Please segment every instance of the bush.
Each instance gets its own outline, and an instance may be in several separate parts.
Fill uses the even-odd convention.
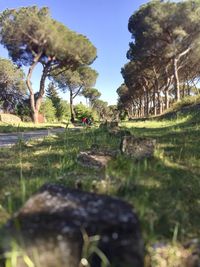
[[[70,119],[70,107],[69,103],[65,100],[61,100],[61,103],[60,104],[62,108],[62,113],[60,119],[61,121],[65,120],[63,121],[69,121]]]
[[[42,103],[40,108],[40,112],[45,118],[47,122],[52,122],[56,121],[56,110],[54,106],[53,105],[52,101],[48,98],[46,98]]]
[[[82,120],[82,118],[87,117],[94,119],[92,120],[97,120],[98,118],[98,117],[95,111],[81,103],[79,104],[77,104],[74,109],[75,111],[76,118],[79,120]]]

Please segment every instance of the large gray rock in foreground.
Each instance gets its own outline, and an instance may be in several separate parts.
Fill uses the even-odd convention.
[[[69,189],[63,186],[57,185],[45,185],[40,189],[38,193],[31,197],[24,206],[7,224],[3,230],[3,252],[10,251],[14,238],[24,251],[21,257],[19,255],[16,267],[25,267],[24,259],[23,255],[28,255],[29,259],[34,263],[36,267],[78,267],[82,266],[101,267],[101,259],[86,248],[91,248],[93,243],[86,242],[87,237],[99,236],[98,242],[95,246],[99,248],[99,251],[104,253],[112,266],[119,267],[143,267],[143,245],[140,232],[138,219],[133,210],[132,206],[116,198]],[[87,260],[90,260],[91,265],[87,265]],[[83,255],[83,249],[88,252]]]

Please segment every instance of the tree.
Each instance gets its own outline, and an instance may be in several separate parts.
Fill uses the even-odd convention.
[[[199,68],[200,66],[200,48],[199,44],[200,38],[200,19],[199,15],[200,7],[200,0],[194,0],[182,1],[177,3],[169,1],[163,1],[153,0],[144,5],[129,18],[128,28],[132,35],[133,40],[127,53],[127,58],[131,61],[126,64],[122,70],[124,81],[128,89],[128,95],[132,97],[132,102],[138,111],[138,116],[161,113],[164,109],[167,109],[173,100],[177,101],[184,96],[191,85],[197,84],[200,76]],[[129,104],[129,101],[125,103]]]
[[[131,112],[133,104],[133,99],[130,92],[129,91],[128,87],[124,84],[120,84],[122,85],[117,89],[117,93],[119,97],[118,99],[117,108],[119,110],[121,118],[122,117],[124,117],[124,115],[123,113],[129,117],[132,116],[129,114],[133,114]]]
[[[78,120],[82,120],[82,118],[92,118],[94,120],[96,119],[96,115],[94,111],[90,108],[81,103],[80,103],[76,105],[75,106],[75,111],[76,117]]]
[[[0,108],[4,110],[6,112],[13,112],[17,106],[18,105],[24,101],[22,100],[26,97],[27,89],[24,79],[24,74],[22,70],[18,69],[16,65],[14,65],[11,61],[6,59],[0,58]]]
[[[100,97],[101,95],[101,94],[97,89],[88,87],[86,88],[82,91],[82,95],[87,99],[89,99],[89,106],[92,107],[94,101]]]
[[[0,30],[1,42],[7,49],[12,60],[20,66],[29,66],[26,82],[30,93],[30,99],[33,118],[34,122],[38,123],[38,114],[42,99],[45,92],[45,81],[52,71],[53,70],[62,68],[75,70],[80,66],[87,64],[91,64],[96,58],[96,49],[86,37],[70,30],[67,27],[51,18],[48,8],[39,8],[35,6],[31,7],[22,7],[24,8],[5,10],[0,16]],[[35,94],[31,82],[32,73],[39,62],[42,66],[42,71],[39,89],[36,100],[34,96]]]
[[[60,121],[62,119],[64,111],[63,106],[61,100],[61,99],[58,95],[57,90],[54,84],[55,83],[50,83],[47,88],[46,94],[49,99],[51,99],[53,105],[56,111],[55,115],[58,120]]]
[[[47,98],[45,98],[45,100],[44,98],[40,107],[40,113],[43,114],[47,122],[54,122],[56,119],[56,110],[51,99]]]
[[[119,110],[117,105],[110,105],[108,106],[109,112],[109,117],[111,120],[118,121],[119,119]]]
[[[61,119],[64,120],[65,120],[69,121],[71,117],[70,108],[70,106],[67,100],[65,100],[61,99],[61,104],[63,112]]]
[[[93,104],[93,109],[96,110],[96,111],[98,115],[101,120],[105,120],[107,117],[109,112],[108,103],[102,100],[98,99],[96,99]]]
[[[70,96],[70,101],[71,119],[72,124],[75,120],[75,115],[73,105],[73,101],[76,96],[82,94],[82,92],[85,88],[93,86],[95,83],[98,75],[96,71],[92,69],[88,66],[82,66],[73,71],[71,70],[57,71],[53,73],[52,74],[53,80],[57,82],[60,89],[64,92],[66,92],[66,90],[69,90]]]

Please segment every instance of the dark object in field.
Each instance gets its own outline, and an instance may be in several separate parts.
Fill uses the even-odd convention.
[[[143,138],[139,138],[132,136],[123,136],[121,142],[120,149],[123,154],[127,155],[139,160],[144,158],[148,158],[153,156],[154,151],[156,142],[156,140],[152,139]]]
[[[85,266],[80,264],[80,262],[85,263],[90,260],[91,267],[100,267],[103,257],[99,257],[94,253],[86,253],[88,248],[94,244],[90,237],[99,237],[94,247],[98,248],[101,253],[106,256],[105,259],[109,261],[113,267],[143,267],[143,246],[138,219],[134,211],[132,206],[119,199],[103,195],[99,195],[78,190],[74,190],[58,185],[47,184],[42,187],[37,194],[33,195],[25,204],[23,208],[12,218],[2,230],[3,238],[3,252],[10,252],[14,240],[22,247],[23,253],[19,254],[16,267],[23,267],[27,266],[23,259],[31,261],[38,267],[74,267]],[[84,250],[86,254],[82,254]]]

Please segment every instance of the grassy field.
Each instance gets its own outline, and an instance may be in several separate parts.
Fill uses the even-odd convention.
[[[106,148],[119,149],[120,138],[111,136],[104,130],[94,128],[79,130],[66,129],[65,133],[57,136],[49,137],[39,141],[33,141],[26,143],[20,142],[11,149],[5,148],[0,149],[0,223],[2,224],[23,204],[25,200],[43,184],[49,182],[64,184],[71,187],[76,187],[77,182],[81,181],[84,190],[104,193],[117,196],[133,204],[140,218],[145,242],[149,243],[163,240],[171,242],[176,241],[184,242],[186,240],[196,238],[200,235],[199,221],[200,215],[200,115],[199,111],[183,116],[178,116],[172,120],[151,120],[122,123],[122,127],[129,129],[133,135],[155,138],[157,142],[155,154],[152,159],[136,161],[119,154],[116,159],[111,162],[104,173],[79,166],[76,160],[78,152],[90,148],[94,143]]]

